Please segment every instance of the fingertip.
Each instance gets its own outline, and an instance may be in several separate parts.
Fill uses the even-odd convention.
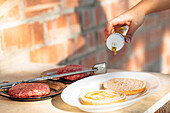
[[[126,36],[125,41],[125,42],[129,44],[130,42],[131,44],[131,37],[130,36]]]
[[[104,39],[106,43],[106,27],[104,30]]]
[[[108,37],[108,35],[104,35],[104,37],[105,43]]]
[[[106,27],[104,30],[104,33],[106,33]]]

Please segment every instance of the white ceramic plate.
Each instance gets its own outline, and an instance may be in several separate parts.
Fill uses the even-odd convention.
[[[70,105],[77,107],[82,110],[84,111],[91,112],[106,112],[115,110],[123,108],[135,103],[136,102],[141,99],[148,96],[156,91],[160,86],[160,82],[158,78],[151,74],[140,72],[115,72],[113,73],[109,73],[98,75],[88,77],[77,81],[71,84],[62,91],[61,97],[64,102]],[[131,78],[138,79],[144,81],[146,81],[147,85],[146,86],[146,90],[141,93],[135,95],[129,96],[126,97],[126,101],[124,102],[106,105],[85,105],[81,104],[80,99],[80,94],[86,91],[98,90],[102,89],[101,83],[102,83],[111,79],[113,78]]]

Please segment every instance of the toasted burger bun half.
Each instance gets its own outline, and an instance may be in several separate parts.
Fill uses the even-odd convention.
[[[127,95],[130,95],[137,94],[145,90],[146,86],[146,82],[141,80],[134,79],[128,78],[115,78],[111,79],[103,83],[102,84],[104,88],[104,89],[111,90],[118,92],[121,92]]]
[[[98,91],[93,91],[82,93],[80,96],[81,103],[85,105],[105,105],[115,103],[124,102],[126,99],[126,95],[120,92],[117,92],[109,90],[96,90]]]

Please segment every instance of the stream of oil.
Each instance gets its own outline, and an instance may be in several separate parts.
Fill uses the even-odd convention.
[[[116,55],[116,47],[112,47],[113,52],[114,50],[114,55]]]

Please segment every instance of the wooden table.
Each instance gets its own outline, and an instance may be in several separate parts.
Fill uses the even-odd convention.
[[[0,112],[3,113],[76,113],[85,112],[75,107],[69,105],[63,102],[60,95],[57,96],[51,99],[41,101],[31,102],[20,102],[11,100],[0,96]],[[161,86],[156,92],[132,105],[128,107],[118,110],[114,111],[114,113],[144,113],[142,112],[150,113],[154,112],[167,102],[170,100],[170,75],[168,75],[157,73],[151,73],[159,78],[161,82]],[[5,70],[0,72],[0,82],[3,81],[16,81],[34,78],[40,76],[40,73],[49,69],[57,68],[57,66],[53,65],[41,64],[37,64],[29,63],[25,65],[15,67],[5,71]],[[121,71],[123,70],[119,70],[118,70],[111,69],[107,71],[111,72]]]

